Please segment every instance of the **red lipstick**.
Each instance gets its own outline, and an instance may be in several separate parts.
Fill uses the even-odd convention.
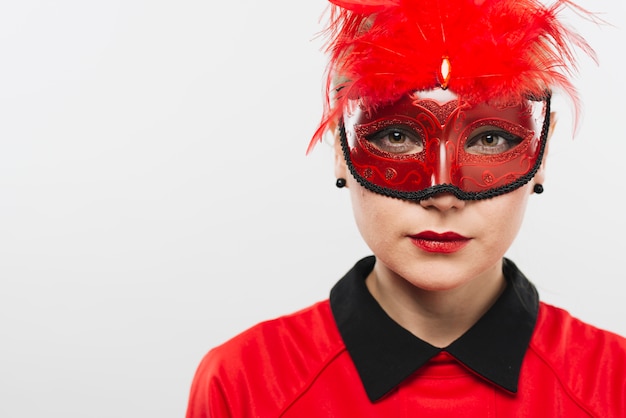
[[[469,243],[470,239],[454,232],[437,233],[432,231],[425,231],[418,234],[410,236],[409,237],[414,245],[427,252],[447,254],[457,252]]]

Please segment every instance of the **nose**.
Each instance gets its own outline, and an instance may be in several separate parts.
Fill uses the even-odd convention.
[[[436,209],[440,211],[448,211],[454,209],[461,209],[466,205],[466,201],[460,199],[455,196],[451,193],[447,192],[438,193],[425,200],[421,200],[419,203],[423,208],[428,209]]]

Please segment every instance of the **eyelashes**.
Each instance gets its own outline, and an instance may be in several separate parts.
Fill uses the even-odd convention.
[[[420,153],[424,150],[424,140],[422,135],[409,127],[397,125],[392,125],[366,136],[366,140],[377,149],[385,153],[389,153],[395,155],[404,155]]]
[[[426,142],[423,134],[410,126],[399,124],[393,124],[380,129],[370,134],[365,135],[364,139],[377,150],[383,153],[400,156],[420,153],[424,151]],[[470,132],[464,145],[464,148],[467,153],[475,155],[496,155],[504,153],[514,148],[522,142],[523,138],[516,134],[495,126],[489,125],[483,125]]]

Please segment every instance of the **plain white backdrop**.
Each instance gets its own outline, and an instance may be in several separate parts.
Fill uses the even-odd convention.
[[[297,310],[327,297],[330,287],[361,257],[369,254],[354,226],[347,192],[334,188],[331,147],[321,144],[307,157],[304,151],[320,117],[322,72],[325,64],[318,33],[325,0],[290,1],[108,0],[4,1],[0,2],[0,414],[3,418],[60,417],[183,417],[193,372],[207,350],[259,321]],[[584,108],[578,135],[572,137],[569,106],[563,105],[557,133],[553,138],[544,195],[532,197],[524,227],[509,254],[539,289],[544,300],[559,305],[592,324],[626,335],[626,275],[623,271],[626,230],[624,215],[626,144],[624,136],[626,9],[622,0],[585,0],[581,5],[601,12],[614,26],[576,25],[598,52],[600,66],[581,55],[580,89]]]

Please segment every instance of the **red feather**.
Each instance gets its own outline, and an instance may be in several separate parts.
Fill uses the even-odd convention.
[[[573,50],[577,47],[595,59],[594,52],[583,38],[559,22],[558,15],[566,6],[592,19],[593,15],[568,0],[557,0],[550,8],[534,0],[329,0],[333,4],[327,29],[329,62],[327,70],[326,102],[322,120],[309,146],[309,152],[319,140],[332,122],[338,120],[349,99],[359,98],[362,106],[368,107],[395,100],[408,91],[447,87],[466,102],[517,103],[531,96],[543,97],[549,89],[560,88],[570,95],[578,108],[577,93],[569,77],[577,68]],[[442,79],[441,68],[444,58],[449,58],[450,70],[448,85]],[[337,77],[344,81],[337,84]]]

